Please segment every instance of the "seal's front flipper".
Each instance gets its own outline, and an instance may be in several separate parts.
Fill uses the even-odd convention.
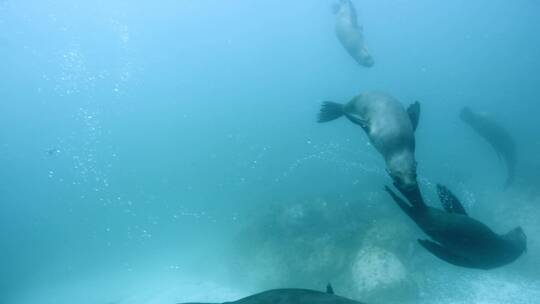
[[[328,294],[332,294],[333,296],[334,292],[332,285],[329,282],[326,287],[326,293]]]
[[[336,119],[339,118],[345,114],[343,105],[341,104],[329,101],[325,101],[322,105],[318,117],[318,122],[321,123],[331,121]]]
[[[413,130],[416,131],[419,121],[421,109],[420,106],[420,104],[417,100],[416,102],[412,104],[408,107],[407,112],[408,114],[413,127]]]
[[[457,266],[472,268],[476,268],[473,263],[466,258],[458,255],[450,251],[437,243],[433,242],[429,240],[423,240],[419,239],[418,241],[420,245],[424,247],[428,251],[440,259]]]
[[[454,213],[458,214],[467,215],[467,214],[464,208],[460,202],[454,194],[450,192],[450,190],[444,186],[443,186],[439,184],[437,186],[437,190],[439,198],[444,209],[449,213]]]
[[[414,208],[418,208],[419,210],[424,209],[427,207],[425,203],[422,195],[419,188],[419,185],[417,184],[413,187],[409,188],[405,188],[400,185],[399,183],[395,182],[394,181],[394,185],[408,201],[412,204]]]
[[[385,190],[392,198],[399,207],[410,217],[414,220],[413,213],[413,208],[387,186],[385,186]]]
[[[352,122],[358,125],[368,134],[370,133],[369,122],[365,119],[362,118],[358,115],[353,114],[345,113],[346,117]]]

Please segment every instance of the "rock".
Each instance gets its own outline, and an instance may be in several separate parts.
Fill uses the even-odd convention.
[[[404,302],[416,298],[417,290],[416,285],[412,279],[408,274],[405,266],[395,254],[385,249],[374,246],[365,246],[359,250],[352,265],[351,272],[351,277],[354,290],[354,297],[363,299],[367,302],[376,302],[383,297],[386,300],[399,300]]]

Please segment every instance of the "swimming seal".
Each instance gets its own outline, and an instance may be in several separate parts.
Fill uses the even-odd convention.
[[[225,304],[278,304],[276,303],[285,304],[363,304],[360,302],[335,295],[334,295],[332,287],[328,284],[326,293],[318,291],[306,289],[279,289],[271,290],[260,293],[235,301],[222,303]],[[182,303],[185,304],[210,304],[208,303]]]
[[[339,0],[339,2],[334,5],[334,12],[336,16],[335,31],[337,37],[341,44],[357,63],[365,67],[371,67],[374,65],[374,61],[367,49],[365,45],[363,31],[363,27],[358,24],[358,19],[356,11],[351,1],[349,0]]]
[[[408,204],[388,187],[385,188],[395,202],[432,240],[417,240],[423,247],[438,258],[457,266],[487,270],[503,266],[511,263],[520,257],[526,250],[526,236],[522,229],[518,227],[503,235],[499,235],[494,232],[486,225],[468,216],[460,201],[445,186],[437,185],[438,195],[443,207],[444,211],[425,205],[421,207]]]
[[[507,171],[507,176],[505,184],[505,188],[509,186],[513,183],[515,176],[516,160],[515,143],[513,138],[504,127],[489,117],[473,112],[470,108],[466,107],[461,110],[460,115],[461,120],[467,124],[489,143],[497,153],[499,157],[503,159],[506,165]]]
[[[374,91],[367,91],[355,97],[344,105],[329,101],[323,103],[318,118],[319,123],[331,121],[343,116],[347,117],[350,121],[360,126],[368,136],[371,142],[385,160],[388,172],[397,188],[406,193],[409,200],[415,203],[424,204],[418,188],[416,171],[417,163],[415,159],[415,138],[414,133],[418,124],[420,113],[420,105],[417,101],[406,110],[397,99],[385,93]]]

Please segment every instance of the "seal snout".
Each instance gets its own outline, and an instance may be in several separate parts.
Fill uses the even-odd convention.
[[[527,237],[525,233],[522,228],[519,226],[508,232],[505,238],[512,244],[515,249],[516,250],[520,252],[527,252]]]
[[[398,172],[390,170],[387,170],[388,175],[389,174],[393,181],[395,186],[403,191],[409,192],[413,191],[418,188],[418,184],[417,182],[414,174],[407,174],[403,172]]]
[[[394,181],[399,188],[406,191],[410,191],[414,190],[417,186],[417,182],[414,180],[413,179],[401,176],[393,177]]]
[[[407,190],[413,190],[418,187],[417,182],[417,177],[416,170],[417,164],[414,157],[411,153],[400,153],[402,154],[395,155],[388,164],[387,172],[400,189]]]
[[[365,67],[372,67],[374,64],[374,59],[370,56],[366,58],[364,58],[360,61],[362,61],[361,65]]]
[[[370,53],[366,47],[363,47],[359,52],[357,58],[358,63],[363,66],[366,67],[372,67],[374,64],[374,60]]]

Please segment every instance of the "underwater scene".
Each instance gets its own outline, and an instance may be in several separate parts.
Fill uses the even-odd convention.
[[[540,2],[535,0],[294,0],[93,0],[0,0],[0,304],[167,304],[188,303],[287,304],[538,304],[540,298]]]

